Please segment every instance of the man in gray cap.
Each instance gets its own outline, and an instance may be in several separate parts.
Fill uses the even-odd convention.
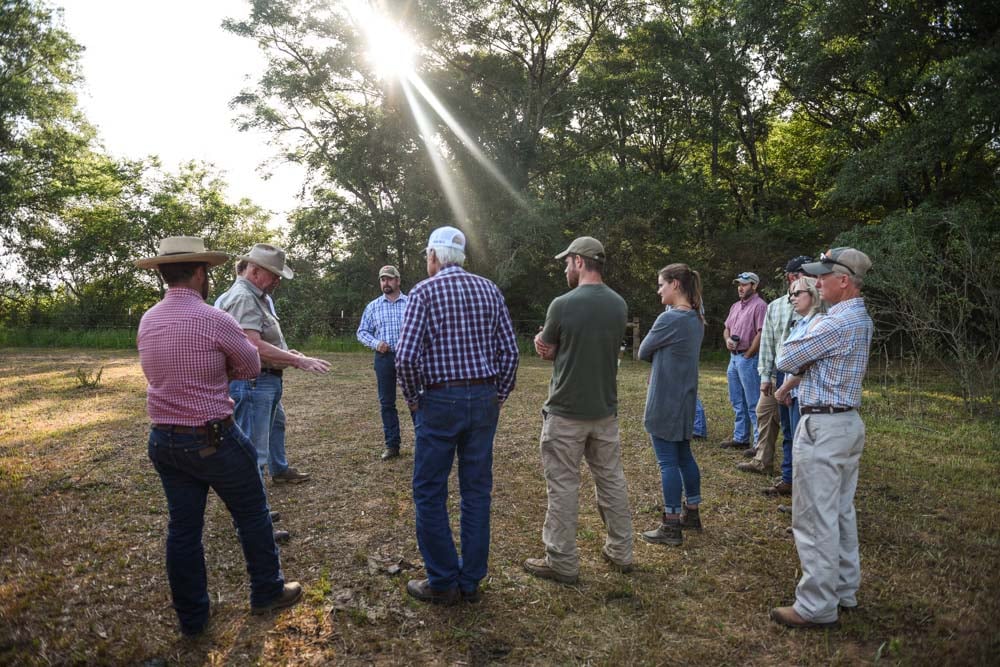
[[[624,299],[602,282],[606,256],[603,245],[592,237],[579,237],[555,258],[565,260],[565,275],[571,291],[553,300],[548,309],[545,325],[534,341],[537,354],[554,364],[548,399],[544,405],[540,449],[547,490],[548,505],[542,533],[546,557],[525,559],[523,566],[531,575],[564,583],[574,583],[578,580],[579,560],[576,539],[579,505],[580,463],[585,457],[594,480],[599,512],[608,532],[601,555],[612,568],[626,573],[633,569],[633,530],[627,487],[623,469],[617,413],[617,372],[619,348],[626,329],[627,307]]]
[[[395,350],[400,334],[403,315],[408,299],[400,290],[401,279],[398,269],[390,264],[379,269],[379,286],[382,294],[367,305],[360,320],[356,335],[360,343],[374,350],[374,364],[384,436],[384,450],[380,458],[385,461],[399,456],[401,437],[396,401],[397,378],[395,364]]]
[[[856,595],[860,582],[860,563],[854,499],[866,429],[857,411],[862,399],[862,381],[867,370],[873,326],[860,292],[866,272],[871,268],[871,260],[860,250],[842,247],[822,253],[818,262],[805,264],[801,270],[816,277],[820,296],[831,306],[826,317],[800,338],[786,341],[776,362],[778,369],[802,378],[798,390],[801,417],[793,441],[792,527],[802,571],[794,605],[771,609],[771,618],[778,623],[795,628],[828,627],[837,623],[838,611],[857,607]]]
[[[282,279],[291,279],[295,274],[286,264],[284,250],[269,244],[256,244],[247,255],[238,257],[239,261],[247,261],[246,270],[218,300],[215,305],[233,316],[259,351],[262,371],[254,380],[235,380],[230,383],[230,393],[235,403],[234,415],[237,422],[254,444],[258,455],[258,465],[263,469],[266,465],[275,483],[298,483],[309,479],[309,475],[288,465],[285,453],[285,416],[281,401],[283,390],[283,370],[292,367],[323,374],[329,370],[329,361],[308,357],[288,348],[281,330],[279,320],[272,310],[268,298],[280,284]]]

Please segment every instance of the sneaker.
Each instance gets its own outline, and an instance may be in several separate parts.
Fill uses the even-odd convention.
[[[280,544],[285,544],[290,541],[291,536],[289,531],[283,530],[274,530],[273,535],[275,543]]]
[[[279,484],[284,483],[290,483],[295,484],[304,482],[310,479],[311,475],[308,473],[301,472],[291,466],[284,471],[278,474],[272,475],[272,481]]]
[[[281,516],[280,512],[275,511],[271,511],[270,514],[270,518],[273,524],[274,523],[278,522],[281,520]]]
[[[682,531],[679,519],[665,519],[657,529],[641,533],[641,538],[645,541],[652,544],[660,544],[676,546],[681,545],[683,541]]]
[[[380,459],[383,461],[386,461],[400,456],[400,452],[399,448],[386,448],[381,455]]]
[[[610,568],[620,573],[627,574],[633,572],[635,568],[634,563],[622,563],[615,561],[602,547],[602,552],[601,552],[603,560],[608,564]]]
[[[736,465],[737,469],[744,472],[756,473],[769,475],[772,471],[770,467],[766,467],[757,459],[752,459],[752,460],[740,463]]]
[[[429,579],[423,579],[421,580],[412,580],[408,581],[406,588],[408,594],[412,597],[420,601],[435,604],[439,604],[449,606],[456,604],[462,597],[457,587],[452,588],[445,590],[440,590],[434,589],[430,586]]]
[[[251,613],[254,615],[262,615],[280,609],[292,606],[298,603],[301,599],[304,591],[298,582],[285,583],[282,593],[276,599],[267,605],[259,606],[251,606]]]
[[[750,446],[749,442],[739,442],[732,439],[723,441],[719,445],[719,447],[725,449],[744,449]]]
[[[754,458],[757,453],[757,449],[753,447],[749,447],[744,449],[742,453],[743,457],[748,458]]]
[[[770,497],[779,496],[792,496],[792,484],[780,480],[770,487],[760,490],[763,494]]]
[[[682,510],[679,520],[679,523],[682,530],[693,530],[701,533],[703,529],[698,508],[690,508],[685,505]]]
[[[539,578],[552,580],[565,584],[575,584],[578,580],[578,575],[570,575],[562,574],[554,570],[548,563],[546,558],[537,559],[529,558],[523,562],[524,569],[530,574]]]

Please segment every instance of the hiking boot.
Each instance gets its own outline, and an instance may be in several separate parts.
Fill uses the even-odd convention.
[[[836,620],[830,622],[818,622],[806,620],[799,615],[792,606],[772,608],[770,612],[770,618],[777,623],[795,629],[814,629],[831,628],[839,626]]]
[[[251,613],[254,615],[262,615],[280,609],[292,606],[298,603],[301,599],[304,591],[298,582],[285,583],[282,593],[273,601],[267,605],[259,606],[251,606]]]
[[[745,449],[751,445],[747,442],[739,442],[732,439],[728,439],[720,443],[718,447],[725,449]]]
[[[635,568],[634,563],[622,563],[615,561],[602,547],[602,552],[601,552],[603,560],[608,564],[610,568],[620,573],[627,574],[633,572]]]
[[[386,448],[381,455],[380,458],[383,462],[400,456],[400,452],[399,448]]]
[[[478,585],[476,588],[470,591],[461,590],[461,597],[462,601],[467,603],[474,604],[479,603],[481,599],[481,593]]]
[[[645,541],[652,544],[676,545],[681,545],[683,541],[682,531],[679,519],[670,519],[664,518],[662,523],[657,529],[641,533],[641,538]]]
[[[548,563],[546,558],[535,559],[530,557],[523,562],[524,569],[530,574],[539,578],[552,580],[564,584],[575,584],[578,580],[578,575],[568,575],[560,573],[553,569]]]
[[[743,450],[742,454],[744,458],[754,458],[757,453],[757,449],[753,447],[749,447]]]
[[[280,512],[274,511],[272,511],[268,514],[270,514],[270,518],[273,524],[274,523],[278,522],[281,520],[281,516]]]
[[[280,473],[272,475],[272,481],[279,484],[286,483],[290,483],[295,484],[304,482],[310,479],[311,475],[308,473],[301,472],[291,466],[284,471]]]
[[[698,532],[702,532],[702,525],[698,508],[690,508],[685,505],[682,509],[679,520],[679,523],[682,530],[693,530]]]
[[[754,458],[750,461],[742,462],[736,465],[737,469],[741,471],[762,474],[771,474],[772,471],[770,467],[765,467],[760,460]]]
[[[408,581],[406,588],[407,593],[412,597],[423,602],[448,606],[456,604],[462,597],[458,588],[456,587],[445,590],[440,590],[434,589],[430,586],[429,579],[423,579],[421,580],[412,580]]]
[[[770,497],[779,496],[792,496],[792,484],[780,480],[772,486],[761,490],[763,494]]]

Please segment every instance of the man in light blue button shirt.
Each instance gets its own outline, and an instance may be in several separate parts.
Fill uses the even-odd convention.
[[[398,268],[387,264],[379,270],[379,284],[382,294],[366,306],[357,331],[357,337],[360,342],[374,351],[374,364],[384,433],[385,447],[381,457],[384,461],[399,456],[401,437],[396,401],[396,391],[397,381],[395,363],[395,351],[401,328],[403,313],[406,307],[407,297],[400,289],[401,280]]]

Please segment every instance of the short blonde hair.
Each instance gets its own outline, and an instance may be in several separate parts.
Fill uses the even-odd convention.
[[[789,293],[800,291],[807,291],[810,295],[812,300],[810,310],[806,316],[811,316],[818,312],[825,312],[826,308],[821,299],[816,286],[817,282],[815,277],[803,276],[793,282],[789,289]]]

